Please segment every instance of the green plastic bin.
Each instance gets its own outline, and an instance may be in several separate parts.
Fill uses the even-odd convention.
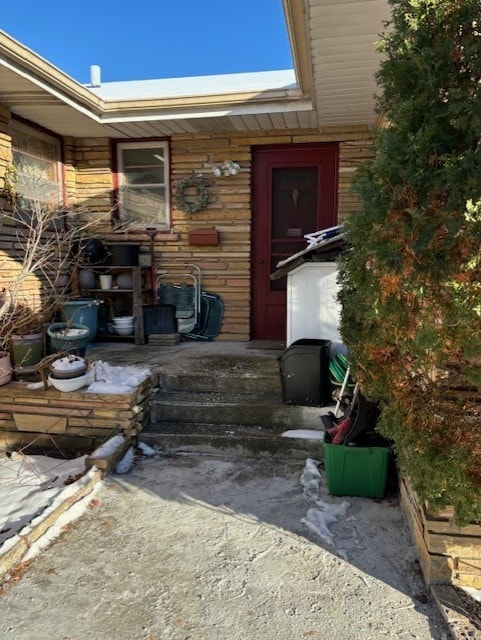
[[[324,463],[329,494],[337,496],[354,496],[372,498],[385,498],[390,454],[390,447],[381,446],[377,447],[368,447],[344,445],[337,445],[323,442]]]

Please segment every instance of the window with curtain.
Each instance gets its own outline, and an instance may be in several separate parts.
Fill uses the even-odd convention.
[[[169,228],[168,149],[168,142],[126,142],[117,144],[118,184],[119,216],[124,223],[143,228],[154,227],[165,229]]]
[[[19,122],[13,121],[12,130],[12,152],[17,194],[21,205],[27,207],[40,206],[48,210],[54,211],[62,207],[63,203],[62,175],[61,166],[61,149],[59,140],[44,133]]]

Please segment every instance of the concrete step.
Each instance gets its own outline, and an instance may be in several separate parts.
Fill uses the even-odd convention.
[[[315,429],[322,428],[321,414],[323,408],[286,405],[282,403],[282,399],[278,394],[256,393],[247,393],[239,394],[215,392],[193,392],[161,391],[152,398],[151,405],[151,420],[153,424],[165,422],[230,425],[235,426],[259,426],[268,428],[291,429]]]
[[[151,425],[141,433],[143,441],[168,451],[209,451],[220,448],[243,451],[256,454],[263,453],[292,457],[320,456],[322,452],[322,441],[283,437],[282,433],[295,429],[324,430],[320,415],[326,412],[326,408],[287,405],[283,403],[278,357],[279,353],[275,351],[254,351],[237,348],[232,352],[208,352],[191,349],[171,358],[158,368],[160,391],[151,399]]]
[[[235,393],[254,393],[260,390],[264,393],[281,393],[281,382],[278,362],[274,354],[260,356],[244,355],[228,356],[228,355],[193,358],[183,362],[181,366],[173,363],[159,372],[159,386],[164,391],[187,391],[191,392],[224,391]]]
[[[139,439],[151,446],[172,453],[187,452],[199,452],[208,453],[219,449],[252,455],[270,455],[292,459],[304,459],[309,456],[322,461],[322,440],[283,437],[284,429],[271,427],[210,424],[166,422],[152,424],[141,432]]]
[[[281,395],[280,377],[278,372],[253,373],[243,372],[236,373],[231,370],[225,371],[220,369],[211,375],[199,373],[172,373],[168,371],[160,371],[159,376],[159,386],[162,391],[211,392],[222,392],[227,390],[231,392],[240,394],[247,393],[255,393],[261,389],[264,393],[271,393]]]

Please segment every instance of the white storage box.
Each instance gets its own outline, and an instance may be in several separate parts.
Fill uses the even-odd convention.
[[[327,339],[331,341],[331,358],[339,351],[345,352],[339,332],[340,318],[340,305],[337,299],[339,288],[337,281],[337,266],[335,262],[305,262],[288,273],[287,280],[287,346],[298,340],[305,339]]]

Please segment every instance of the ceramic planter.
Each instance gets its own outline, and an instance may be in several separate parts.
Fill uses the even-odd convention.
[[[47,333],[50,339],[51,345],[54,351],[64,351],[84,357],[85,351],[89,338],[90,331],[88,326],[80,323],[54,323],[47,329]]]
[[[12,370],[11,357],[9,352],[5,351],[0,351],[0,386],[4,385],[11,381],[12,375]]]
[[[62,315],[67,323],[77,323],[88,326],[89,331],[88,340],[90,344],[93,343],[97,334],[98,308],[100,301],[91,299],[86,299],[82,300],[73,300],[66,302],[62,305]]]
[[[17,335],[11,335],[11,350],[14,368],[23,368],[35,366],[41,361],[43,356],[44,342],[42,333],[33,333],[35,334]]]

